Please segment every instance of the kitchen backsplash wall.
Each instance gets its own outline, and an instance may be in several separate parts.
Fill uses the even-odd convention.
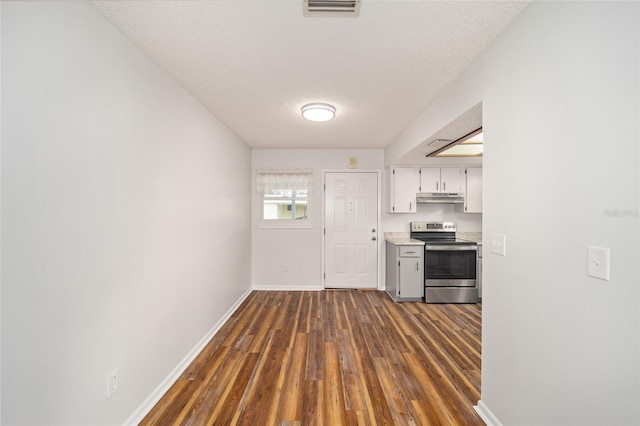
[[[461,212],[462,205],[446,204],[418,204],[416,213],[397,214],[383,213],[382,218],[384,232],[409,232],[410,221],[456,221],[459,232],[482,232],[482,214],[467,214]]]

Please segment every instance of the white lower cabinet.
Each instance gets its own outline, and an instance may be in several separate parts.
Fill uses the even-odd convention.
[[[421,301],[424,293],[424,247],[421,245],[399,245],[386,241],[386,291],[394,301]]]

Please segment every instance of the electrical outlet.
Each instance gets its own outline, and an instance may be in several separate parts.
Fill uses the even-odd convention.
[[[285,265],[284,263],[284,271],[286,272],[290,272],[290,264],[286,263]]]
[[[118,371],[117,369],[114,371],[108,376],[107,381],[107,399],[110,399],[113,394],[118,391],[119,387],[119,382]]]

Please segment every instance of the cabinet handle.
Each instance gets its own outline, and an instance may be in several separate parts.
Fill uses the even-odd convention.
[[[416,270],[419,271],[419,262],[417,262],[416,265]]]
[[[436,191],[439,191],[439,182],[436,182]]]
[[[446,182],[443,182],[443,190],[446,191]]]
[[[410,205],[409,210],[412,210],[412,202],[410,202]]]
[[[372,241],[376,241],[377,239],[374,235],[371,239]]]

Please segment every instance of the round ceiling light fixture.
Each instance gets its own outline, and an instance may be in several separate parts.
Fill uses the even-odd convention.
[[[329,121],[334,118],[336,112],[336,108],[330,104],[322,103],[312,103],[304,105],[301,109],[302,115],[305,119],[312,121],[319,122]]]

